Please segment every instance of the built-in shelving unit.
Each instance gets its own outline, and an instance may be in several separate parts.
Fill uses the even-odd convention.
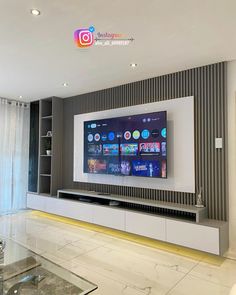
[[[30,145],[30,163],[31,165],[29,171],[29,191],[50,196],[56,196],[56,191],[62,187],[62,135],[61,131],[63,127],[63,100],[52,96],[51,98],[43,99],[35,103],[31,104],[32,112],[31,110],[32,116],[31,121],[34,123],[32,130],[31,135],[34,139]],[[33,166],[34,168],[33,172],[31,172]],[[34,128],[37,124],[37,128]],[[33,163],[33,158],[34,160],[34,166]]]
[[[53,103],[52,98],[48,98],[50,99],[41,100],[40,103],[40,148],[39,146],[41,156],[39,162],[39,193],[43,193],[46,194],[51,195],[51,177],[48,177],[48,175],[51,175],[52,161],[52,136],[47,136],[49,132],[51,135],[52,133],[53,118],[52,113]]]

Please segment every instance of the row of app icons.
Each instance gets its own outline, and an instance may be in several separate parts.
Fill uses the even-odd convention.
[[[115,132],[111,131],[108,134],[104,133],[101,134],[99,133],[94,134],[94,135],[90,133],[87,138],[89,143],[90,142],[97,141],[97,142],[101,140],[104,141],[108,141],[106,140],[112,141],[116,139],[114,138],[123,138],[128,141],[129,140],[132,138],[136,140],[138,140],[141,136],[141,138],[146,140],[147,139],[151,136],[154,138],[155,138],[159,137],[160,133],[163,138],[166,138],[166,128],[162,128],[161,132],[157,129],[150,131],[147,129],[145,129],[140,132],[139,130],[135,130],[131,133],[130,131],[125,131],[124,133],[120,132],[117,132],[115,135]]]
[[[146,142],[144,143],[134,143],[112,144],[89,144],[88,147],[88,155],[93,156],[116,156],[120,155],[125,156],[149,155],[151,155],[152,154],[166,156],[166,142]]]
[[[108,161],[104,159],[99,159],[90,158],[88,161],[88,168],[87,172],[97,174],[108,174],[117,175],[132,176],[153,177],[166,178],[166,160],[157,161],[143,160],[135,160],[129,161],[125,160],[118,162],[112,161]]]
[[[92,124],[88,124],[87,127],[88,129],[92,128],[90,129],[95,129],[95,128],[103,126],[102,127],[108,126],[109,125],[105,123],[101,124],[93,123]],[[158,118],[153,119],[149,117],[145,118],[143,118],[142,121],[144,123],[150,123],[151,121],[155,121],[160,119]]]

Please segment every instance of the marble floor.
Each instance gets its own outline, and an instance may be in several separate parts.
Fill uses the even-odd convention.
[[[166,294],[171,295],[224,295],[229,294],[230,289],[236,282],[236,260],[211,258],[204,255],[198,255],[197,258],[188,258],[175,253],[171,253],[138,244],[112,236],[83,228],[60,222],[37,215],[30,211],[26,211],[15,214],[0,216],[0,234],[10,238],[18,242],[32,250],[85,278],[97,284],[100,287],[92,294],[97,295],[117,295],[121,294],[128,295],[141,295],[145,294],[158,295]]]

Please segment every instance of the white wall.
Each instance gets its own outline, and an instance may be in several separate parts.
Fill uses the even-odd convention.
[[[228,255],[236,258],[236,60],[228,63],[228,94],[228,136],[229,140],[228,149],[229,171],[228,169],[229,177],[229,221],[230,249]]]

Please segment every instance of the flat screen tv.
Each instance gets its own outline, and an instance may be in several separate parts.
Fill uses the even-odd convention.
[[[84,173],[103,174],[121,176],[129,176],[159,178],[167,178],[167,111],[156,112],[120,117],[88,121],[84,121]]]

